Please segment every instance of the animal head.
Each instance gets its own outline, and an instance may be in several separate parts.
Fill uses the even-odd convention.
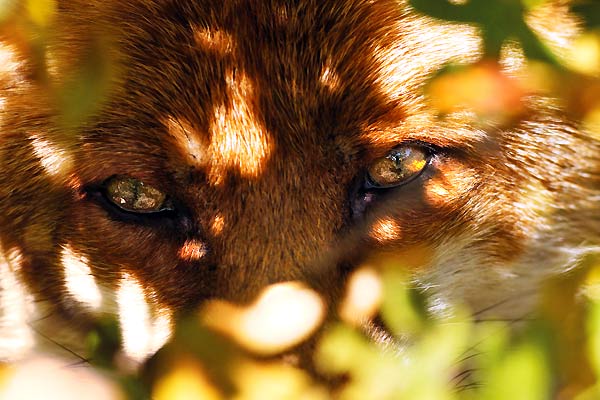
[[[599,143],[567,120],[550,99],[527,97],[522,115],[508,124],[484,126],[473,113],[459,112],[439,116],[424,91],[429,75],[448,62],[472,62],[481,56],[481,41],[476,28],[440,22],[417,14],[399,1],[222,1],[137,0],[128,2],[60,2],[52,24],[55,33],[46,49],[46,80],[35,75],[39,69],[9,37],[3,42],[0,102],[0,235],[3,271],[25,294],[50,305],[52,312],[84,326],[88,317],[116,306],[120,316],[134,314],[128,294],[143,300],[160,323],[168,325],[171,314],[214,298],[247,303],[269,284],[285,281],[305,281],[332,303],[340,297],[347,273],[360,265],[395,261],[410,268],[416,283],[431,294],[431,307],[443,312],[447,299],[457,299],[483,309],[509,299],[520,300],[497,313],[526,311],[531,304],[522,300],[545,276],[573,267],[599,236]],[[63,123],[58,95],[47,88],[69,88],[91,53],[96,36],[107,38],[111,73],[99,69],[97,80],[106,79],[103,102],[76,128]],[[559,8],[556,15],[569,22]]]

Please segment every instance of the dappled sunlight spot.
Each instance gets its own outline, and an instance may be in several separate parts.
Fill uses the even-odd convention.
[[[70,295],[76,300],[95,311],[99,309],[102,303],[102,295],[91,269],[89,265],[89,260],[83,255],[76,253],[70,246],[66,245],[62,247],[61,256],[61,261],[63,268],[65,286]]]
[[[347,285],[345,297],[340,307],[339,314],[344,321],[353,325],[358,325],[368,320],[374,316],[378,310],[382,300],[383,288],[380,276],[373,268],[363,267],[352,274]]]
[[[223,215],[219,213],[219,214],[215,215],[210,225],[210,231],[213,236],[219,236],[223,231],[225,225],[225,221]]]
[[[340,84],[340,79],[339,75],[333,68],[329,63],[325,63],[322,68],[320,79],[321,84],[330,90],[333,91],[338,88],[339,88]]]
[[[527,23],[538,37],[542,40],[543,44],[549,47],[554,54],[559,56],[564,55],[560,60],[564,63],[569,56],[569,49],[572,45],[580,26],[581,21],[576,17],[574,13],[561,11],[556,8],[561,8],[558,2],[547,1],[544,6],[533,7],[525,16]]]
[[[60,148],[59,146],[36,134],[32,134],[29,138],[33,147],[34,153],[39,159],[42,166],[49,176],[55,178],[64,178],[71,172],[72,166],[72,158],[65,150]]]
[[[264,355],[279,353],[301,342],[310,336],[323,320],[325,312],[325,306],[319,295],[298,282],[286,282],[272,285],[266,288],[254,303],[246,307],[239,307],[223,301],[214,301],[207,304],[203,311],[203,318],[209,326],[230,336],[240,344],[250,350]]]
[[[222,183],[228,169],[234,169],[244,177],[255,178],[262,172],[272,151],[272,141],[258,121],[256,116],[252,110],[251,104],[253,93],[252,84],[243,72],[236,71],[236,73],[230,72],[226,78],[230,101],[216,106],[214,110],[214,121],[211,127],[211,135],[210,152],[212,156],[212,167],[208,172],[209,181],[215,185]]]
[[[427,30],[421,27],[425,23],[422,19],[408,20],[403,21],[399,29],[405,34],[402,39],[395,42],[403,44],[388,48],[375,48],[375,59],[381,64],[379,77],[377,82],[380,88],[391,100],[395,100],[404,95],[414,91],[415,86],[425,83],[428,75],[450,60],[463,63],[476,61],[481,53],[481,41],[476,29],[470,26],[454,24],[443,25],[438,23],[429,25]],[[419,50],[408,53],[409,49],[417,49]],[[405,62],[410,58],[412,62]]]
[[[279,26],[285,27],[289,24],[290,18],[290,13],[286,4],[277,7],[273,14],[274,14],[274,19],[278,27]]]
[[[20,64],[17,60],[15,56],[15,49],[11,46],[4,43],[0,43],[0,83],[5,79],[11,79],[15,73],[17,73]]]
[[[548,216],[555,211],[554,206],[555,202],[554,199],[555,195],[549,190],[539,181],[529,181],[524,187],[517,201],[514,205],[516,208],[520,209],[525,213],[533,213],[534,215],[543,217]]]
[[[170,116],[162,120],[163,125],[166,127],[169,134],[173,139],[175,144],[188,165],[198,167],[205,165],[207,161],[206,149],[206,145],[202,140],[198,133],[187,123],[172,116]]]
[[[261,363],[245,361],[238,363],[234,369],[233,378],[238,389],[238,394],[234,399],[243,400],[286,399],[300,399],[323,400],[331,398],[325,389],[312,381],[307,373],[299,369],[280,363]]]
[[[199,240],[195,239],[188,239],[179,250],[179,258],[186,261],[198,261],[206,255],[206,248],[203,242]]]
[[[152,393],[152,399],[157,400],[197,399],[208,400],[215,400],[222,399],[223,397],[208,378],[206,373],[201,365],[193,359],[182,358],[177,360],[175,366],[165,375],[160,378],[155,384]]]
[[[117,294],[117,298],[119,313],[119,319],[123,341],[124,352],[135,361],[140,362],[157,351],[170,338],[172,331],[172,313],[165,308],[153,312],[148,303],[144,289],[140,282],[130,274],[124,272]]]
[[[27,293],[27,288],[21,283],[20,272],[23,257],[21,252],[16,248],[9,249],[6,253],[0,246],[0,353],[6,360],[17,359],[33,346],[34,342],[33,336],[28,323],[28,317],[33,313],[33,299]]]
[[[384,218],[376,221],[371,228],[370,233],[370,237],[381,243],[385,242],[394,241],[401,239],[402,235],[402,229],[398,222],[391,218]]]
[[[16,363],[7,368],[0,378],[0,399],[27,400],[50,399],[73,400],[87,399],[92,400],[125,400],[126,398],[120,389],[112,382],[104,376],[90,368],[64,368],[64,361],[55,360],[50,358],[35,358]]]
[[[439,205],[437,204],[442,203],[444,199],[450,197],[450,192],[446,186],[442,184],[434,184],[429,185],[427,192],[428,196],[429,203]]]
[[[200,27],[194,27],[194,38],[197,45],[203,50],[216,52],[222,56],[232,52],[235,43],[231,34],[219,29]]]
[[[518,42],[510,41],[512,42],[508,42],[502,46],[501,51],[499,62],[501,66],[503,71],[512,75],[520,73],[526,65],[526,60],[525,55],[522,48]]]
[[[434,207],[443,207],[464,198],[474,188],[477,183],[478,179],[477,173],[460,162],[449,160],[440,168],[440,173],[429,179],[424,185],[424,198],[427,203]]]

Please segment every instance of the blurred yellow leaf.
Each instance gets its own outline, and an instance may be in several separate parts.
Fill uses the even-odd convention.
[[[194,400],[198,399],[207,400],[217,400],[223,398],[216,388],[212,384],[209,380],[200,364],[194,360],[182,358],[178,360],[174,367],[165,375],[160,378],[154,386],[152,398],[156,400]]]
[[[207,304],[203,312],[203,319],[208,326],[232,338],[247,349],[260,354],[269,355],[278,353],[298,344],[310,336],[322,322],[325,315],[325,307],[323,301],[317,293],[298,282],[288,282],[271,285],[264,290],[255,302],[246,307],[242,307],[222,301],[214,301]]]
[[[308,375],[300,370],[281,363],[271,363],[265,364],[246,362],[236,368],[234,374],[239,393],[233,397],[236,400],[261,400],[265,399],[274,400],[323,400],[328,399],[327,393],[325,389],[315,384]]]
[[[600,32],[596,31],[588,31],[579,36],[573,43],[569,50],[568,57],[565,57],[565,63],[568,67],[577,72],[593,76],[600,76]]]
[[[415,307],[412,296],[414,293],[410,291],[407,276],[399,269],[388,268],[383,275],[384,296],[381,308],[381,313],[384,320],[394,334],[413,334],[422,330],[424,326],[424,322],[423,318]]]
[[[33,23],[41,27],[46,27],[49,25],[53,18],[57,7],[56,0],[26,0],[25,3],[27,12],[31,19]]]

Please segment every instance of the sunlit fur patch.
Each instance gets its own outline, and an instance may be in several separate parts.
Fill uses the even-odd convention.
[[[128,273],[124,273],[117,292],[117,299],[119,311],[119,319],[123,341],[123,348],[126,354],[139,363],[158,350],[168,340],[172,332],[172,312],[165,308],[157,310],[151,310],[144,288],[138,280]]]
[[[13,72],[17,68],[18,64],[14,57],[14,50],[5,44],[0,44],[0,69],[0,73]]]
[[[184,158],[188,165],[198,167],[204,166],[207,161],[206,149],[207,145],[203,143],[200,137],[185,121],[169,116],[162,121],[168,131],[170,136],[174,139],[175,146],[177,146],[180,153]]]
[[[206,248],[204,244],[200,241],[195,239],[188,239],[184,244],[179,251],[179,258],[186,261],[198,261],[203,258],[206,254]]]
[[[210,231],[213,236],[219,236],[222,232],[225,226],[225,220],[222,214],[219,214],[215,215],[210,225]]]
[[[70,246],[66,245],[62,248],[61,255],[61,261],[63,268],[66,289],[73,298],[79,302],[95,311],[99,309],[102,304],[102,294],[89,265],[89,260],[84,256],[75,252]]]
[[[402,229],[398,222],[391,218],[384,218],[376,221],[373,225],[370,231],[370,237],[381,243],[386,242],[398,240],[402,237]]]
[[[19,66],[20,65],[15,56],[15,50],[8,45],[4,43],[0,43],[0,82],[4,82],[6,79],[11,80],[17,77],[14,75],[16,74]]]
[[[32,312],[32,300],[25,287],[19,278],[20,271],[22,260],[22,254],[18,249],[12,248],[5,252],[0,246],[0,353],[1,357],[0,361],[5,360],[18,359],[30,349],[34,343],[34,339],[27,318]]]
[[[378,310],[382,300],[383,290],[383,286],[379,275],[373,268],[367,267],[363,267],[354,272],[348,281],[345,297],[339,309],[339,314],[344,321],[354,325],[359,325],[372,318]]]
[[[194,38],[197,45],[203,50],[216,52],[222,56],[226,54],[231,53],[234,47],[234,41],[232,36],[223,30],[198,27],[194,29]]]
[[[34,134],[29,137],[35,154],[40,160],[41,165],[50,177],[65,177],[70,173],[72,164],[72,158],[68,153],[57,145],[38,135]]]
[[[290,14],[287,7],[284,5],[280,6],[278,6],[274,13],[274,15],[277,26],[287,26],[290,20]]]
[[[539,181],[530,181],[525,183],[514,205],[515,209],[525,218],[531,219],[531,223],[522,225],[525,227],[529,226],[529,229],[538,229],[542,227],[542,224],[547,223],[547,219],[556,211],[554,206],[555,202],[555,194],[549,190]]]
[[[377,61],[381,64],[378,83],[383,93],[387,94],[390,100],[396,100],[414,91],[416,86],[423,84],[427,76],[441,65],[449,61],[462,62],[472,62],[477,60],[481,53],[481,41],[475,28],[465,25],[450,24],[446,25],[420,18],[402,20],[398,29],[404,35],[403,39],[398,41],[398,47],[387,48],[380,48],[375,53]],[[422,99],[411,96],[409,100],[420,103]],[[414,49],[409,54],[406,49]],[[410,107],[409,102],[403,105]],[[428,29],[422,29],[425,24]],[[406,62],[408,58],[412,62]]]
[[[504,72],[510,75],[513,75],[522,72],[526,59],[522,48],[518,42],[508,42],[502,46],[499,63],[503,68]]]
[[[487,132],[474,126],[470,126],[469,122],[475,123],[474,118],[464,114],[455,113],[445,116],[444,125],[440,127],[440,121],[434,115],[423,112],[418,114],[410,115],[403,117],[401,130],[394,126],[390,128],[374,126],[361,134],[361,139],[368,147],[380,151],[377,156],[382,157],[399,143],[411,141],[419,141],[442,147],[451,147],[466,148],[477,145],[488,138]]]
[[[555,1],[550,1],[538,7],[534,7],[527,15],[526,22],[537,35],[543,40],[546,45],[550,47],[554,54],[569,54],[565,50],[571,46],[572,42],[580,31],[580,22],[576,16],[572,13],[567,12],[566,3]]]
[[[296,282],[286,282],[272,285],[266,288],[255,302],[246,307],[241,307],[222,301],[214,301],[207,304],[203,310],[202,317],[208,325],[231,337],[247,349],[257,353],[267,355],[279,353],[288,349],[309,337],[321,323],[325,314],[325,307],[323,301],[317,293],[307,288],[303,284]]]
[[[253,96],[253,89],[250,81],[242,71],[230,71],[226,78],[229,101],[215,107],[214,112],[214,122],[211,128],[211,139],[210,150],[212,157],[212,167],[208,173],[209,181],[213,184],[221,184],[228,169],[234,169],[244,177],[253,178],[258,176],[263,170],[271,152],[272,143],[264,130],[257,121],[257,116],[253,113],[251,103]]]
[[[321,84],[327,88],[332,91],[339,87],[340,83],[340,79],[338,74],[333,68],[330,63],[326,62],[323,66],[321,71],[320,80]]]
[[[434,176],[424,184],[424,197],[427,203],[435,207],[440,207],[454,202],[465,196],[467,196],[469,192],[476,184],[478,180],[476,172],[468,168],[463,164],[454,160],[446,160],[440,168],[440,173]]]

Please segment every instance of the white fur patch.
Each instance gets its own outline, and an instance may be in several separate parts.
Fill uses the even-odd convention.
[[[32,311],[32,300],[25,287],[18,278],[22,255],[18,249],[10,249],[6,252],[0,247],[0,360],[11,360],[18,359],[31,349],[34,343],[34,339],[28,323],[28,317]]]
[[[74,299],[95,311],[99,310],[102,303],[102,295],[99,287],[89,266],[89,261],[85,256],[78,254],[69,246],[65,246],[62,250],[61,255],[61,262],[64,268],[65,281],[65,285],[69,293]]]
[[[154,353],[168,340],[172,332],[172,313],[166,309],[156,311],[152,310],[146,297],[146,292],[139,281],[130,274],[124,273],[117,294],[117,300],[119,308],[119,320],[122,332],[124,352],[136,362],[141,362]]]

